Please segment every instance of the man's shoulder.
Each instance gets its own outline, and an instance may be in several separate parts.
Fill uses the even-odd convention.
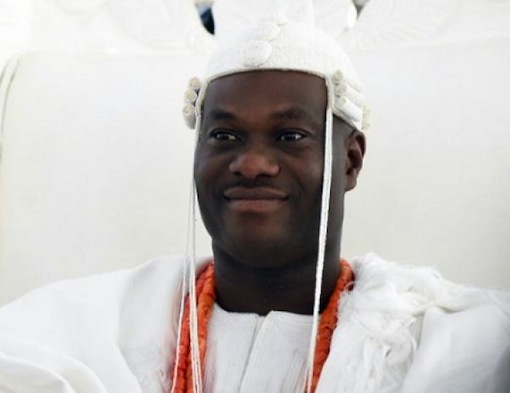
[[[46,327],[53,332],[78,328],[92,319],[101,320],[104,327],[117,324],[125,309],[131,307],[129,303],[135,299],[146,297],[151,293],[158,295],[164,292],[168,294],[176,291],[181,280],[183,261],[183,257],[163,257],[151,260],[137,267],[93,275],[82,278],[64,280],[41,287],[0,308],[0,331],[18,335],[27,334],[42,335]]]
[[[138,267],[54,283],[33,291],[0,309],[0,355],[13,360],[7,364],[22,373],[30,371],[30,367],[17,367],[18,362],[34,361],[52,371],[43,373],[42,378],[50,380],[53,371],[65,380],[75,378],[66,374],[78,374],[93,384],[104,385],[107,391],[135,391],[141,379],[157,384],[158,378],[151,378],[164,367],[166,354],[162,352],[168,331],[175,328],[181,296],[183,270],[185,257],[164,257],[151,260]],[[77,391],[100,391],[83,387]]]
[[[373,253],[352,261],[355,280],[352,290],[342,296],[338,327],[335,331],[332,344],[331,358],[338,364],[352,363],[355,370],[366,373],[365,377],[349,381],[352,386],[364,379],[368,380],[374,371],[372,363],[368,364],[363,359],[380,359],[381,384],[397,384],[403,388],[398,390],[404,392],[457,391],[476,392],[480,391],[503,392],[509,383],[500,371],[502,367],[507,367],[510,359],[510,295],[506,292],[456,284],[443,278],[435,269],[428,267],[419,267],[386,261]]]
[[[58,281],[33,290],[0,308],[0,317],[13,308],[19,308],[32,303],[42,305],[50,302],[54,308],[56,304],[72,306],[76,302],[82,307],[88,304],[94,304],[97,299],[116,301],[130,288],[141,288],[153,284],[164,284],[181,274],[184,258],[179,256],[170,256],[153,259],[133,268],[117,270],[83,277]]]
[[[452,295],[480,293],[487,293],[505,297],[510,295],[510,290],[482,288],[467,284],[456,283],[443,277],[439,270],[431,266],[423,266],[387,260],[374,253],[369,253],[352,260],[351,265],[356,276],[356,286],[363,286],[369,283],[371,287],[375,283],[401,286],[406,287],[410,284],[413,284],[411,289],[417,288],[435,290],[436,294],[444,296],[448,294]]]
[[[420,314],[435,306],[448,314],[465,311],[469,309],[490,307],[510,319],[510,291],[506,290],[481,288],[472,285],[458,284],[446,279],[434,268],[426,266],[418,266],[387,261],[375,254],[371,253],[352,261],[353,270],[356,278],[353,292],[360,297],[368,296],[374,301],[380,300],[382,309],[407,306],[415,314]]]

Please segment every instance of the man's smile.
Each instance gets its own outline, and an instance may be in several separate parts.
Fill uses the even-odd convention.
[[[227,189],[223,194],[230,208],[236,212],[249,213],[269,213],[278,210],[288,198],[287,194],[274,188],[268,187],[249,187],[238,186]]]

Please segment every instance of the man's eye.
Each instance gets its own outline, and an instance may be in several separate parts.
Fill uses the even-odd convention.
[[[305,137],[304,133],[296,131],[285,131],[287,132],[283,132],[278,136],[278,140],[290,142],[297,141]]]
[[[215,131],[211,132],[210,137],[218,141],[234,141],[238,139],[238,137],[233,133],[229,131],[221,130],[217,130],[219,131]]]

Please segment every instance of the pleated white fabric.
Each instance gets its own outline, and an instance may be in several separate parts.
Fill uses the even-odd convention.
[[[465,287],[449,283],[432,269],[408,267],[384,261],[375,255],[368,255],[352,263],[356,278],[354,289],[341,297],[339,324],[333,335],[331,352],[324,366],[318,388],[318,393],[353,392],[393,392],[414,393],[429,392],[508,393],[510,386],[508,371],[510,362],[510,296],[504,293]],[[163,258],[146,263],[140,268],[58,283],[35,291],[0,309],[0,392],[46,393],[163,392],[169,389],[171,382],[167,377],[176,346],[183,258]],[[295,391],[294,379],[304,372],[311,317],[274,312],[263,318],[249,314],[230,314],[216,307],[211,321],[204,389],[209,392],[243,391],[250,392]]]
[[[222,310],[219,306],[215,306],[209,327],[208,346],[205,381],[206,391],[211,392],[233,393],[244,392],[299,392],[304,383],[307,366],[309,343],[313,320],[312,316],[273,311],[264,317],[255,314],[243,313],[232,313]]]

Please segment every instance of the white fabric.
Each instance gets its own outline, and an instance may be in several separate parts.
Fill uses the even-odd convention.
[[[348,51],[370,50],[393,47],[414,47],[424,45],[466,42],[475,39],[504,37],[510,35],[510,0],[504,0],[393,0],[370,0],[363,9],[354,27],[345,33],[336,37]]]
[[[458,7],[459,0],[429,0],[425,1],[415,0],[370,0],[361,13],[355,26],[343,36],[338,37],[340,42],[349,50],[378,48],[419,42],[436,36],[440,30],[446,26]]]
[[[356,278],[354,290],[342,297],[338,327],[334,333],[330,355],[326,361],[317,392],[390,392],[419,393],[423,392],[506,393],[510,385],[507,370],[510,357],[510,298],[508,294],[458,286],[444,280],[431,269],[404,267],[384,261],[373,254],[352,263]],[[85,393],[108,392],[162,392],[169,384],[165,377],[175,346],[182,258],[154,260],[137,269],[59,283],[36,291],[0,309],[0,391],[50,393],[61,392]],[[276,375],[279,370],[272,361],[256,372]],[[228,378],[228,367],[217,365],[215,379]]]
[[[331,36],[336,38],[354,25],[357,16],[355,7],[351,0],[314,0],[306,4],[301,1],[249,0],[240,1],[232,0],[215,0],[212,6],[215,25],[215,36],[220,40],[232,35],[237,31],[245,28],[256,21],[275,13],[283,13],[289,16],[294,21],[304,21],[303,19],[307,13],[307,8],[313,5],[314,15],[313,19],[306,22],[314,22],[316,27],[326,32]]]
[[[273,311],[264,317],[256,314],[244,313],[228,313],[215,304],[209,327],[205,379],[205,385],[210,391],[226,393],[255,392],[299,392],[303,386],[307,365],[307,356],[312,324],[312,316]]]
[[[30,40],[32,11],[29,0],[0,0],[0,70],[8,60],[12,56],[20,53],[28,48]]]
[[[132,0],[32,0],[33,16],[31,23],[31,48],[35,50],[50,50],[80,52],[84,51],[114,53],[168,53],[169,48],[195,47],[205,51],[214,45],[212,37],[203,27],[193,2],[186,0],[154,0],[148,1]]]

